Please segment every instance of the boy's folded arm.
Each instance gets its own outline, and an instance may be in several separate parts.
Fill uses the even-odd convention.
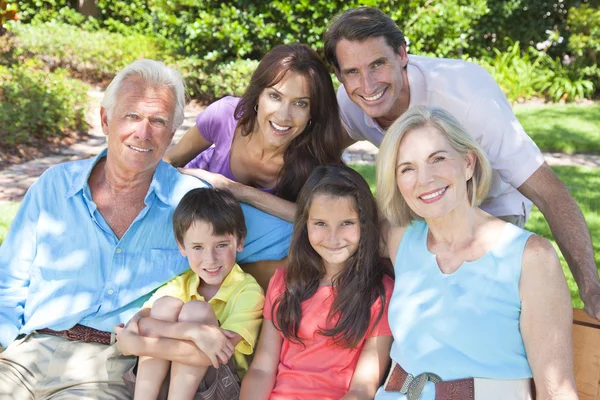
[[[188,365],[203,367],[212,365],[211,359],[191,341],[175,339],[164,337],[152,337],[138,336],[135,355],[140,356],[146,356],[163,359]]]
[[[165,321],[149,317],[142,317],[139,322],[139,329],[140,335],[148,337],[159,337],[180,340],[185,340],[195,342],[204,334],[209,330],[216,329],[220,329],[210,325],[206,325],[199,322],[177,322]],[[243,339],[238,333],[231,331],[226,331],[231,333],[226,336],[234,347]]]

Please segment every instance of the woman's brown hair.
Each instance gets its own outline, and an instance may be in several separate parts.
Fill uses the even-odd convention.
[[[312,248],[308,238],[307,225],[309,211],[312,201],[316,195],[352,198],[358,215],[360,226],[360,238],[357,250],[347,261],[342,270],[334,276],[333,281],[335,295],[328,317],[334,327],[318,332],[333,339],[338,344],[353,347],[368,333],[371,319],[371,307],[378,298],[381,302],[381,308],[376,318],[377,323],[383,314],[386,302],[383,281],[385,270],[379,259],[379,222],[377,205],[368,185],[357,172],[348,167],[339,164],[317,167],[307,180],[298,197],[294,229],[289,251],[289,262],[285,272],[285,290],[274,302],[271,314],[274,324],[289,341],[301,343],[303,338],[298,337],[298,331],[302,315],[301,303],[314,295],[318,288],[321,280],[326,275],[321,256]]]
[[[319,165],[340,162],[343,142],[343,132],[339,115],[339,109],[331,77],[325,65],[311,48],[302,44],[288,44],[275,47],[266,54],[253,74],[249,86],[236,107],[235,114],[243,136],[251,135],[255,128],[256,120],[255,108],[258,104],[259,97],[264,90],[279,83],[289,71],[305,76],[309,86],[310,98],[310,123],[288,146],[284,154],[284,165],[281,171],[275,191],[276,196],[295,202],[302,186],[314,168]]]

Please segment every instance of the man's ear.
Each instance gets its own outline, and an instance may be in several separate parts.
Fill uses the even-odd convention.
[[[340,69],[334,66],[334,68],[333,66],[334,72],[339,82],[343,83],[342,75]]]
[[[398,55],[400,58],[400,63],[403,69],[406,66],[408,62],[408,55],[406,47],[406,44],[404,44],[399,48]]]
[[[185,248],[182,244],[177,241],[177,244],[180,252],[183,257],[187,257],[187,254]]]
[[[239,252],[243,251],[244,247],[244,239],[242,239],[238,241],[236,251]]]
[[[103,133],[107,136],[108,136],[108,114],[107,110],[103,107],[101,107],[100,112],[102,129]]]

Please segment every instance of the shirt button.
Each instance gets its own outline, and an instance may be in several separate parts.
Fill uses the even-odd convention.
[[[119,254],[120,254],[122,250],[120,249],[122,248],[116,248],[116,253]]]
[[[110,289],[106,292],[110,295],[111,295],[115,292],[111,289]]]

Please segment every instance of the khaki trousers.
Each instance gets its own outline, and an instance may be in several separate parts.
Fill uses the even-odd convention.
[[[131,399],[130,395],[122,379],[122,374],[134,365],[135,357],[122,356],[116,344],[110,346],[101,344],[72,341],[58,337],[34,333],[12,343],[0,355],[0,400],[43,399],[87,399],[94,400]]]

